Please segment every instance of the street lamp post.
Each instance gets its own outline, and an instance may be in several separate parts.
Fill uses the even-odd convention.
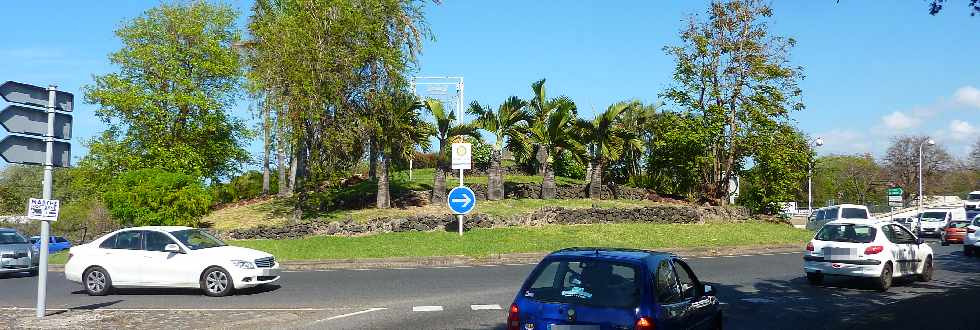
[[[916,231],[921,230],[922,206],[924,197],[923,194],[923,186],[922,165],[922,161],[923,147],[927,144],[931,146],[936,144],[932,138],[928,138],[919,144],[918,163],[918,206],[917,227]]]
[[[813,167],[816,165],[811,161],[810,165],[808,169],[808,214],[812,214],[812,179]],[[817,137],[814,143],[817,148],[823,145],[823,141],[821,137]]]

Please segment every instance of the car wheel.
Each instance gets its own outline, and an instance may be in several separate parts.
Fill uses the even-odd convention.
[[[942,237],[941,240],[941,245],[944,246],[949,246],[950,244],[950,242],[949,241],[944,238],[946,237]]]
[[[207,269],[206,269],[201,278],[201,288],[207,296],[218,297],[228,296],[233,290],[233,283],[230,275],[227,271],[220,267],[212,267]]]
[[[879,277],[876,282],[876,288],[878,291],[885,292],[891,287],[893,278],[893,271],[891,263],[886,263]]]
[[[918,280],[922,282],[927,282],[932,280],[934,269],[932,256],[928,256],[923,267],[922,273],[918,276]]]
[[[29,271],[29,276],[33,277],[38,276],[39,271],[40,270],[36,268],[34,269]]]
[[[963,254],[968,257],[973,256],[974,252],[971,246],[965,245],[963,249]]]
[[[823,281],[823,275],[818,273],[806,273],[806,278],[809,284],[814,285],[820,285]]]
[[[722,330],[723,328],[723,324],[724,320],[723,313],[719,312],[716,317],[713,325],[712,329],[717,330]]]
[[[111,277],[105,269],[96,266],[88,269],[83,273],[83,284],[88,294],[92,296],[104,296],[108,294],[112,286]]]

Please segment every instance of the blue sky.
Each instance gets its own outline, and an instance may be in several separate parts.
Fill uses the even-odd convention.
[[[891,137],[900,134],[929,134],[957,155],[964,156],[979,135],[980,96],[980,17],[969,17],[964,0],[952,0],[943,13],[935,17],[928,15],[926,0],[892,1],[780,1],[773,2],[775,14],[771,25],[775,33],[797,39],[791,64],[804,66],[806,77],[801,84],[807,109],[791,115],[804,132],[827,141],[819,153],[883,153]],[[427,17],[437,40],[426,43],[418,72],[422,75],[464,75],[466,80],[466,100],[497,105],[510,95],[529,97],[531,82],[545,77],[550,95],[566,94],[576,101],[584,117],[619,100],[635,99],[656,103],[658,94],[670,84],[674,61],[661,50],[666,45],[676,44],[686,16],[705,12],[707,1],[588,1],[444,0],[442,5],[427,5]],[[13,80],[42,85],[54,83],[76,95],[74,159],[85,154],[78,138],[89,138],[105,128],[93,114],[97,106],[82,103],[81,86],[92,83],[92,75],[114,71],[106,56],[120,46],[112,31],[159,1],[20,1],[6,4],[0,18],[7,26],[0,47],[0,80]],[[254,121],[244,100],[234,111],[242,119]],[[251,2],[244,0],[230,2],[243,13],[242,24]],[[258,157],[261,143],[257,141],[248,148]]]

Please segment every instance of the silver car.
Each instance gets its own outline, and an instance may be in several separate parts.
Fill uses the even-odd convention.
[[[36,275],[38,271],[39,257],[32,244],[14,229],[4,228],[0,228],[0,274],[5,274],[27,272],[32,275]]]

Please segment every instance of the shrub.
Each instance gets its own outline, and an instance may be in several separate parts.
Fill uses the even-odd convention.
[[[560,153],[559,157],[555,157],[553,163],[554,171],[556,176],[578,179],[585,179],[586,169],[587,169],[586,165],[572,157],[568,151]]]
[[[197,226],[199,219],[206,214],[211,203],[211,196],[199,179],[188,175],[173,173],[158,169],[143,169],[123,173],[114,180],[102,197],[112,217],[122,225],[131,226],[162,225]]]
[[[214,202],[217,204],[229,203],[256,198],[262,196],[262,184],[263,176],[261,171],[251,170],[231,179],[229,183],[216,184],[211,187]],[[278,193],[278,174],[275,169],[270,172],[270,190],[269,194],[274,194]]]

